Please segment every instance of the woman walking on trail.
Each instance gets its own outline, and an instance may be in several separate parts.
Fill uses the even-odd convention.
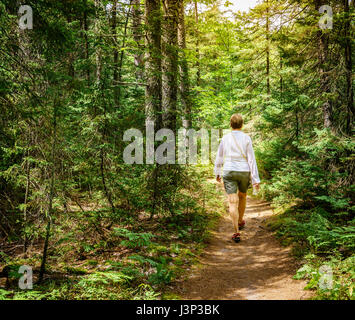
[[[214,169],[217,181],[221,183],[221,177],[223,177],[224,187],[228,196],[229,210],[233,223],[235,231],[231,239],[236,242],[240,242],[240,235],[239,231],[245,226],[245,222],[243,218],[246,206],[247,191],[251,179],[254,189],[259,190],[260,181],[251,138],[246,134],[241,131],[243,124],[243,117],[239,114],[233,114],[230,120],[232,131],[222,138],[217,154]],[[222,166],[223,168],[223,176],[222,173]]]

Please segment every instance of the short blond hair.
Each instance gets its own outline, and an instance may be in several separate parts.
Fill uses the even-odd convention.
[[[234,129],[241,129],[243,125],[243,118],[241,114],[233,114],[230,119],[230,126]]]

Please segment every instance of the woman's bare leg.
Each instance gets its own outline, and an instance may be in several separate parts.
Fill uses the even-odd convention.
[[[243,193],[239,192],[238,194],[239,200],[238,210],[239,216],[239,220],[238,220],[240,224],[242,223],[246,207],[246,205],[247,193]]]
[[[236,233],[239,233],[238,218],[239,220],[239,213],[237,209],[237,194],[235,193],[233,194],[228,194],[229,208],[229,212],[233,222],[234,228]]]

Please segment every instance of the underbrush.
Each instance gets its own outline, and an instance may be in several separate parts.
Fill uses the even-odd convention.
[[[260,196],[272,202],[277,215],[269,220],[269,226],[277,235],[285,245],[292,245],[294,254],[304,266],[297,272],[296,279],[308,279],[307,289],[316,290],[315,299],[354,299],[353,288],[355,272],[354,256],[355,238],[354,173],[354,143],[353,139],[332,134],[329,130],[319,130],[315,129],[312,133],[298,137],[298,139],[285,141],[279,138],[264,141],[257,153],[261,161],[261,171],[269,174],[270,178],[261,188]],[[324,284],[325,279],[332,280],[328,286]],[[288,153],[279,153],[286,148]]]
[[[194,175],[194,184],[190,184],[190,190],[182,190],[176,201],[174,213],[161,215],[151,218],[149,214],[122,214],[116,219],[112,219],[112,214],[109,210],[89,211],[78,211],[58,214],[54,221],[54,228],[48,253],[49,255],[46,276],[41,284],[36,284],[41,256],[40,246],[31,248],[26,258],[23,254],[10,255],[0,251],[0,270],[5,266],[29,265],[33,268],[34,280],[33,290],[19,290],[17,284],[18,280],[9,274],[10,286],[6,288],[0,284],[0,299],[43,300],[52,300],[65,299],[74,300],[103,299],[107,300],[138,299],[168,299],[170,295],[164,295],[175,280],[184,275],[189,267],[197,261],[197,257],[208,241],[211,229],[224,209],[219,200],[221,195],[219,189],[207,181],[209,173],[207,169],[200,168]],[[116,221],[111,225],[107,222]]]
[[[306,289],[315,291],[314,299],[348,300],[355,298],[354,291],[355,269],[355,257],[354,253],[355,243],[355,219],[341,222],[337,219],[333,219],[332,215],[322,208],[304,209],[295,207],[291,207],[270,219],[268,223],[268,227],[275,232],[284,245],[292,245],[292,252],[295,257],[299,259],[303,266],[297,272],[294,279],[305,279],[309,282],[305,288]]]

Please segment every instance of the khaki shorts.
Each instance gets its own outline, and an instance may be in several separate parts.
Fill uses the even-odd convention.
[[[225,191],[229,194],[237,193],[238,189],[241,193],[246,193],[248,188],[249,187],[251,183],[250,178],[250,172],[232,171],[224,171],[223,174],[223,179]]]

